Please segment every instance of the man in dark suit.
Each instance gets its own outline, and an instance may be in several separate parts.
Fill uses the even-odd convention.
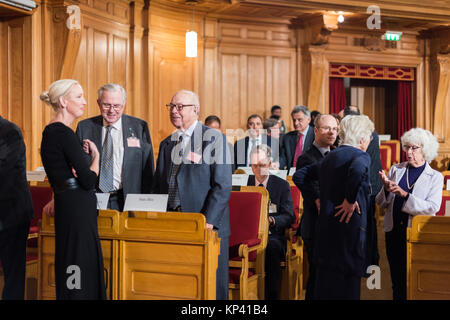
[[[293,204],[290,191],[290,187],[288,182],[274,175],[269,175],[269,170],[271,166],[271,148],[263,144],[253,148],[250,153],[251,165],[254,175],[250,175],[248,181],[248,186],[260,186],[264,187],[268,190],[270,199],[269,212],[269,235],[266,249],[265,266],[266,275],[265,284],[266,299],[273,300],[278,299],[279,295],[281,279],[281,269],[280,262],[285,260],[286,252],[286,243],[285,230],[290,227],[294,220],[293,209]]]
[[[254,114],[248,117],[247,124],[248,136],[243,139],[236,141],[234,145],[234,169],[241,167],[250,167],[250,162],[249,155],[252,148],[258,145],[265,144],[278,150],[279,150],[279,140],[272,137],[270,137],[263,133],[263,124],[262,119],[258,114]],[[273,162],[278,162],[277,157]],[[278,154],[274,154],[274,156],[278,157]]]
[[[26,149],[20,129],[14,124],[0,117],[0,209],[0,262],[4,276],[4,286],[2,296],[2,300],[24,300],[26,260],[26,246],[30,223],[33,217],[33,206],[29,188],[26,176]]]
[[[152,143],[147,123],[143,120],[123,114],[126,103],[126,91],[118,84],[106,84],[99,89],[97,102],[102,115],[83,120],[78,124],[76,132],[81,141],[88,139],[95,143],[101,156],[100,161],[100,170],[97,188],[97,192],[110,193],[108,208],[116,210],[123,211],[124,202],[127,194],[150,193],[154,169],[154,163]]]
[[[283,146],[280,163],[283,165],[279,168],[290,170],[291,167],[296,167],[298,157],[309,149],[314,140],[314,130],[309,125],[311,120],[308,108],[304,106],[295,106],[292,111],[291,114],[295,130],[288,133],[284,136],[283,142]]]
[[[320,207],[320,193],[318,180],[312,180],[307,182],[308,188],[302,189],[303,205],[303,213],[301,218],[300,227],[297,231],[303,240],[307,254],[309,265],[309,276],[306,291],[306,300],[311,300],[314,296],[314,288],[316,268],[314,261],[313,252],[315,240],[315,229]],[[298,170],[309,165],[320,162],[334,147],[333,145],[336,139],[338,131],[338,123],[336,118],[328,114],[320,114],[316,116],[314,132],[315,132],[315,140],[309,150],[304,153],[299,157],[296,168]]]
[[[225,136],[217,130],[206,127],[197,120],[200,106],[198,97],[193,91],[181,90],[173,96],[171,102],[167,106],[170,112],[170,118],[171,122],[177,130],[160,143],[153,188],[153,194],[169,194],[168,211],[199,212],[205,215],[207,228],[216,230],[221,240],[216,281],[216,298],[222,300],[228,299],[228,241],[230,233],[229,211],[228,202],[231,193],[232,179],[232,163],[229,153]]]
[[[348,116],[343,119],[339,134],[342,140],[341,146],[335,150],[331,151],[321,162],[300,169],[293,175],[293,180],[303,193],[309,181],[319,178],[320,194],[320,212],[317,225],[316,241],[314,251],[314,259],[317,266],[316,279],[314,290],[314,299],[360,299],[360,291],[361,277],[365,272],[365,257],[367,214],[369,204],[370,186],[369,170],[370,164],[370,158],[366,151],[371,139],[371,134],[374,129],[373,124],[367,116]]]
[[[380,180],[378,174],[382,169],[379,147],[380,143],[378,133],[374,130],[372,133],[372,139],[366,152],[368,153],[371,159],[370,172],[370,181],[371,187],[370,200],[368,214],[366,257],[366,264],[367,266],[379,264],[379,257],[377,237],[377,224],[375,216],[376,206],[375,198],[382,186],[381,178]],[[354,115],[360,115],[360,109],[356,106],[348,106],[343,111],[343,116]]]

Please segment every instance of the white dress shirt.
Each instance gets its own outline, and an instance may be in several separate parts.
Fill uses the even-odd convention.
[[[247,166],[250,166],[250,153],[253,147],[257,146],[262,144],[262,136],[260,133],[257,138],[253,139],[250,135],[249,138],[249,142],[247,152]]]
[[[123,138],[122,121],[121,117],[117,122],[112,125],[111,133],[113,144],[113,160],[114,164],[113,169],[113,180],[114,190],[118,190],[122,188],[122,172],[124,149]],[[107,123],[104,120],[103,123],[104,125],[102,129],[102,143],[104,143],[106,132]]]

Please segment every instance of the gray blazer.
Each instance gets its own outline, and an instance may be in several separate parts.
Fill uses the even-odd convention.
[[[150,193],[153,181],[154,165],[154,159],[151,139],[147,123],[143,120],[128,115],[122,114],[122,126],[124,149],[122,179],[123,190],[124,196],[130,193],[134,194],[145,193]],[[88,139],[95,143],[101,156],[102,150],[102,134],[103,120],[102,115],[80,121],[75,132],[81,140]],[[127,140],[130,137],[137,137],[140,141],[140,147],[128,147]]]
[[[439,211],[442,199],[443,177],[441,173],[431,168],[427,162],[425,168],[419,177],[416,182],[413,190],[404,204],[402,211],[409,214],[408,227],[411,227],[412,219],[414,215],[435,215],[435,213]],[[390,193],[385,197],[385,189],[382,187],[376,197],[377,204],[383,208],[387,208],[384,220],[384,231],[389,233],[393,228],[393,209],[395,194]],[[402,162],[391,167],[388,174],[388,178],[398,184],[405,173],[408,162]]]
[[[232,163],[226,151],[228,147],[226,137],[218,131],[207,127],[198,122],[190,141],[190,145],[185,153],[186,155],[196,153],[199,159],[182,162],[177,175],[177,181],[182,212],[199,212],[205,215],[207,223],[212,224],[221,238],[227,238],[230,234],[229,209],[228,202],[232,187]],[[153,189],[153,193],[160,194],[168,194],[170,174],[172,159],[172,151],[176,144],[171,135],[161,142],[157,162]],[[213,161],[214,157],[218,161]]]

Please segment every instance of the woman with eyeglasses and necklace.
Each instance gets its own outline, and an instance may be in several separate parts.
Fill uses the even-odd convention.
[[[437,155],[439,146],[437,140],[430,131],[419,128],[413,128],[403,134],[401,142],[403,150],[406,154],[407,161],[392,166],[387,177],[383,171],[378,172],[384,186],[376,197],[377,204],[383,208],[387,208],[384,220],[384,227],[386,243],[386,252],[390,268],[394,300],[406,300],[406,268],[407,262],[406,241],[406,229],[410,227],[413,216],[421,214],[428,215],[434,215],[439,210],[442,198],[443,178],[441,173],[431,168],[429,164]]]

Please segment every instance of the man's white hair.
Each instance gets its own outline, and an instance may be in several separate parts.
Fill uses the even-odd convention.
[[[194,92],[189,90],[184,89],[179,91],[173,96],[180,94],[180,93],[185,94],[186,94],[190,95],[192,100],[192,104],[193,104],[198,107],[197,115],[200,111],[200,104],[198,95]],[[172,98],[173,100],[173,97]]]
[[[401,140],[402,147],[407,144],[410,145],[416,145],[420,146],[424,157],[425,161],[430,162],[437,157],[438,154],[439,144],[436,138],[430,131],[420,128],[412,128],[406,132],[402,135]]]
[[[349,115],[344,117],[340,124],[340,129],[339,134],[340,140],[340,144],[345,144],[350,145],[356,147],[360,145],[361,139],[367,142],[371,137],[372,133],[374,130],[374,125],[372,121],[368,117],[364,115]]]

